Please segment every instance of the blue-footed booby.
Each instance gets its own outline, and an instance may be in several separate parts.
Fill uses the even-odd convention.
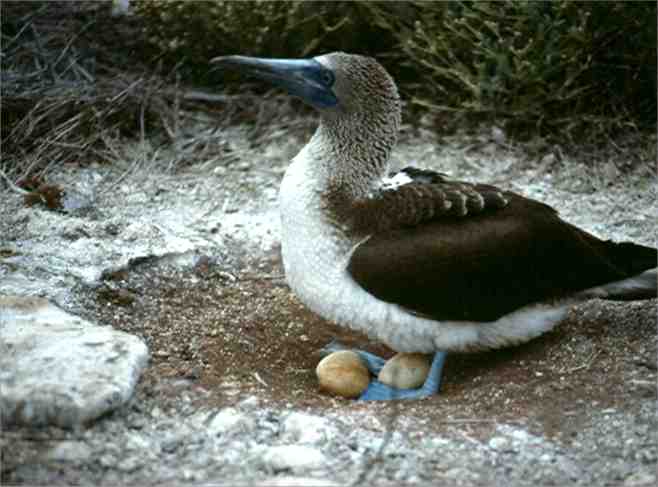
[[[282,258],[288,284],[304,304],[324,318],[367,334],[396,351],[435,354],[426,382],[418,389],[396,390],[373,379],[361,399],[421,398],[438,392],[446,352],[486,349],[521,343],[548,331],[564,318],[569,306],[588,299],[632,300],[654,298],[657,291],[657,249],[626,242],[604,241],[560,219],[556,211],[548,205],[490,185],[456,181],[429,170],[406,168],[391,176],[388,164],[401,121],[401,103],[394,80],[375,59],[358,55],[333,53],[309,59],[270,59],[235,56],[216,57],[212,62],[223,69],[237,69],[277,85],[315,108],[320,114],[320,124],[310,140],[292,161],[283,178],[279,196],[282,227]],[[358,352],[375,375],[385,363],[381,358],[362,351]]]

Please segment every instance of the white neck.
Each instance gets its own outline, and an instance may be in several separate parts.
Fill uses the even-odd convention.
[[[357,113],[350,116],[343,114],[326,114],[310,141],[292,162],[297,164],[301,159],[312,174],[308,174],[310,183],[322,184],[317,190],[339,191],[350,199],[357,199],[366,196],[380,180],[387,174],[390,154],[396,142],[399,123],[397,113],[379,113],[374,111],[365,116]]]

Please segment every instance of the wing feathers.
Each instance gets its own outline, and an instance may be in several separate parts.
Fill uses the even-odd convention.
[[[579,291],[630,277],[656,265],[656,250],[630,244],[605,242],[561,220],[550,206],[510,193],[504,193],[479,187],[478,193],[486,201],[488,194],[493,200],[493,205],[501,205],[501,197],[509,204],[492,212],[469,213],[468,201],[476,201],[467,191],[445,192],[445,201],[461,203],[463,195],[468,216],[450,216],[444,211],[442,216],[412,227],[393,228],[378,232],[354,250],[347,269],[354,280],[366,290],[380,299],[396,304],[412,312],[438,320],[492,321],[528,304],[560,298]]]
[[[365,234],[398,228],[415,226],[422,223],[444,218],[467,217],[489,211],[494,211],[505,207],[508,202],[504,192],[493,186],[448,180],[443,174],[431,171],[406,168],[399,172],[392,174],[384,181],[379,189],[370,193],[368,197],[355,202],[351,196],[343,191],[341,183],[331,188],[325,195],[328,210],[336,215],[336,221],[346,222],[355,230]]]

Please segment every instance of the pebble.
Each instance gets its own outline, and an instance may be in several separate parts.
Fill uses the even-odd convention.
[[[321,417],[300,412],[291,412],[285,419],[282,425],[282,434],[284,440],[303,444],[316,444],[326,441],[330,431],[328,421]]]
[[[494,126],[491,129],[491,139],[498,144],[504,144],[506,139],[504,131],[498,127]]]
[[[91,449],[87,444],[81,441],[72,441],[68,440],[57,443],[53,448],[49,450],[45,457],[50,460],[57,461],[72,462],[72,463],[85,461],[91,457]]]
[[[300,445],[277,445],[269,448],[263,453],[263,461],[275,471],[281,471],[290,470],[294,472],[323,467],[326,462],[326,456],[319,450],[312,447]]]
[[[548,153],[543,156],[540,162],[540,167],[550,168],[555,162],[556,160],[556,156],[551,152],[552,153]]]
[[[258,397],[256,396],[249,396],[240,402],[240,407],[247,409],[251,409],[255,408],[259,405],[260,401]]]
[[[421,387],[425,381],[431,365],[427,355],[418,353],[399,353],[386,362],[379,374],[378,379],[381,382],[392,387],[403,389],[412,389]]]
[[[320,388],[330,393],[347,398],[357,398],[367,387],[370,380],[370,373],[358,355],[354,352],[346,350],[341,350],[333,353],[323,358],[316,367],[316,372],[319,382]]]
[[[116,468],[124,472],[132,472],[143,466],[143,461],[137,456],[131,456],[121,460],[117,463]]]
[[[534,439],[533,438],[529,433],[523,430],[518,429],[511,432],[511,436],[516,440],[525,443],[527,443]]]
[[[257,481],[253,481],[249,484],[255,487],[337,487],[343,485],[324,478],[300,477],[282,476],[279,476],[267,479],[262,482]]]
[[[490,439],[488,445],[491,449],[498,450],[504,450],[510,448],[510,442],[508,438],[498,436]]]
[[[214,435],[227,434],[231,432],[244,432],[252,430],[256,427],[255,420],[250,416],[233,408],[226,408],[216,413],[212,413],[206,416],[206,430],[209,434]]]
[[[656,475],[649,472],[636,472],[631,475],[625,479],[623,485],[628,486],[645,486],[656,485]]]

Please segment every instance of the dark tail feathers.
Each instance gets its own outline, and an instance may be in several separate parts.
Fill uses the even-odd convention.
[[[611,246],[613,265],[627,277],[587,290],[586,294],[604,299],[622,301],[648,299],[657,297],[658,291],[658,275],[657,271],[658,261],[658,253],[657,249],[626,242],[621,243],[605,242]]]
[[[616,243],[609,242],[609,244],[614,246],[613,257],[614,265],[620,268],[627,277],[635,276],[647,270],[656,268],[658,265],[658,250],[654,248],[643,246],[628,242]]]

